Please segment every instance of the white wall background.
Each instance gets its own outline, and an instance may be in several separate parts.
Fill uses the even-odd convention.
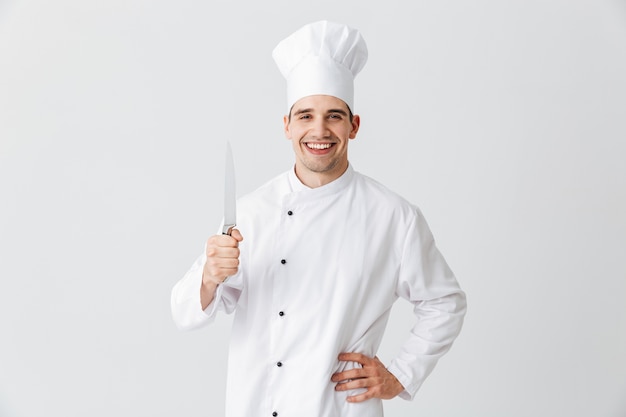
[[[233,142],[241,194],[292,166],[291,148],[281,133],[285,86],[269,54],[278,41],[305,23],[323,18],[345,22],[361,30],[370,48],[370,61],[357,80],[357,110],[364,122],[358,139],[351,143],[351,161],[358,170],[376,178],[422,207],[441,248],[469,296],[469,311],[462,335],[411,404],[398,399],[387,403],[387,416],[626,417],[626,75],[626,4],[623,0],[429,1],[270,1],[56,0],[0,0],[0,417],[222,416],[229,320],[224,316],[209,330],[189,334],[176,331],[169,314],[169,291],[198,255],[220,221],[224,141]],[[412,323],[409,307],[397,305],[380,356],[388,362]]]

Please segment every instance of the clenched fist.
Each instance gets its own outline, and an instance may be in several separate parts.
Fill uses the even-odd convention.
[[[229,276],[236,274],[238,270],[240,251],[238,247],[243,238],[238,229],[233,229],[231,235],[215,235],[209,238],[206,245],[206,260],[203,271],[201,294],[202,308],[205,309],[212,300],[214,296],[216,287],[224,281]]]

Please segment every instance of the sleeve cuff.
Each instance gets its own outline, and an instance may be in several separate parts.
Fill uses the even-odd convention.
[[[224,284],[219,284],[216,289],[213,299],[209,304],[203,311],[204,314],[209,317],[214,317],[219,310],[219,301],[222,297],[222,294],[224,290]],[[203,283],[200,281],[200,285]]]
[[[408,375],[401,371],[402,370],[393,363],[386,369],[391,373],[397,378],[399,382],[403,385],[404,389],[398,396],[405,400],[412,401],[414,398],[419,388],[419,384],[415,384]]]

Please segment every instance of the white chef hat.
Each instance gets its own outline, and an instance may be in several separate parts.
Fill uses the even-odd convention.
[[[345,25],[326,21],[320,21],[306,25],[279,43],[273,51],[272,55],[280,71],[287,81],[288,112],[295,102],[304,97],[312,95],[328,95],[336,97],[344,101],[353,112],[354,102],[354,89],[353,85],[354,77],[359,73],[366,63],[368,55],[366,43],[358,31]]]

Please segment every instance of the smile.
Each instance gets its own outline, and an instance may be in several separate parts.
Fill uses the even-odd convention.
[[[334,145],[331,143],[306,143],[306,146],[311,149],[321,150],[328,149]]]

